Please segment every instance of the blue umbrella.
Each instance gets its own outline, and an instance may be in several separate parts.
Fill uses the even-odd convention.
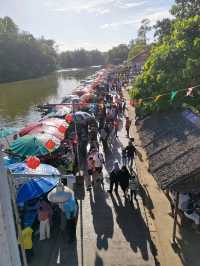
[[[32,174],[47,175],[59,175],[60,173],[57,168],[54,167],[50,165],[46,164],[41,164],[35,169],[30,169],[27,165],[26,163],[22,162],[20,163],[16,163],[8,165],[8,169],[13,173],[24,174]]]
[[[23,204],[27,201],[40,197],[42,195],[47,193],[54,188],[57,184],[59,179],[57,178],[36,178],[38,179],[33,179],[30,181],[21,186],[17,194],[17,200],[16,198],[17,204]]]
[[[19,162],[19,158],[12,157],[6,156],[3,157],[4,165],[7,167],[12,164],[14,164],[18,162]]]

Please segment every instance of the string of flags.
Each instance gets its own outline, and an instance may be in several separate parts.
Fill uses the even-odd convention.
[[[173,102],[176,98],[179,92],[187,91],[186,92],[185,97],[193,97],[194,95],[194,91],[196,88],[200,88],[200,83],[199,85],[187,88],[187,89],[178,90],[174,90],[167,92],[166,93],[155,96],[150,97],[142,99],[135,99],[131,100],[131,104],[135,106],[140,105],[145,101],[150,100],[154,100],[152,101],[156,103],[159,102],[162,97],[168,95],[170,95],[170,103],[172,104]]]

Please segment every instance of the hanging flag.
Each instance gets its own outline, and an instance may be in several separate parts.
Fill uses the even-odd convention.
[[[178,92],[177,91],[172,91],[171,94],[170,102],[171,101],[172,103],[175,98]]]
[[[188,96],[192,97],[193,95],[193,88],[191,87],[187,89],[186,97],[187,96]]]
[[[154,98],[154,102],[155,102],[159,101],[162,96],[163,95],[158,95]]]

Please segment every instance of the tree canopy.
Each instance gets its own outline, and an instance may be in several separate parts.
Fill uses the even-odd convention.
[[[176,18],[181,19],[186,19],[190,17],[196,16],[196,15],[200,16],[200,1],[198,0],[175,0],[175,4],[172,6],[171,10],[171,14],[175,16]]]
[[[84,49],[78,49],[80,50],[62,52],[59,56],[59,65],[64,68],[84,67],[97,65],[101,65],[105,64],[106,61],[104,53],[101,52],[97,50],[87,51]]]
[[[46,40],[43,38],[37,39],[33,37],[30,33],[23,32],[19,32],[18,28],[10,17],[0,18],[0,82],[14,81],[19,80],[32,78],[44,75],[55,70],[56,66],[56,53],[54,47],[54,42],[51,40]]]
[[[151,29],[150,24],[150,20],[148,19],[143,19],[137,33],[137,37],[136,39],[131,41],[129,47],[130,45],[130,49],[128,55],[128,60],[132,60],[133,58],[145,50],[149,48],[149,46],[147,43],[147,34]]]
[[[119,64],[123,63],[123,61],[127,60],[128,55],[129,51],[129,50],[128,46],[124,44],[121,44],[119,45],[115,47],[114,47],[107,52],[107,62],[113,64]]]
[[[133,89],[130,91],[130,95],[134,98],[140,98],[144,99],[142,104],[137,106],[137,112],[142,115],[147,114],[153,111],[157,111],[166,110],[173,107],[178,108],[184,106],[184,105],[193,107],[198,111],[200,111],[200,107],[199,94],[198,90],[194,90],[193,97],[187,97],[185,89],[200,84],[200,22],[199,9],[194,12],[194,7],[200,4],[200,1],[183,1],[177,0],[175,6],[171,9],[174,13],[175,7],[180,11],[175,13],[176,18],[172,20],[167,19],[157,22],[155,35],[158,37],[156,43],[151,50],[150,56],[145,65],[143,73],[137,77],[133,85]],[[175,92],[173,102],[171,100],[172,92]]]

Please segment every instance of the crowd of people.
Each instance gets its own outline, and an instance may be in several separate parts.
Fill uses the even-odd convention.
[[[133,165],[137,150],[134,144],[134,138],[130,138],[130,129],[132,121],[128,115],[126,103],[122,93],[122,88],[128,83],[129,77],[125,74],[121,76],[116,71],[108,75],[103,87],[99,87],[97,104],[93,108],[93,118],[88,125],[85,124],[77,125],[77,141],[74,145],[74,149],[67,154],[74,158],[68,161],[75,161],[79,166],[83,166],[85,184],[88,191],[101,187],[104,191],[104,181],[105,177],[103,171],[106,156],[112,157],[116,143],[119,139],[118,131],[122,128],[123,122],[125,122],[125,128],[127,135],[128,145],[121,150],[121,160],[117,161],[114,160],[112,168],[109,172],[110,186],[108,193],[113,193],[113,188],[117,194],[119,185],[126,200],[130,200],[133,205],[133,196],[136,201],[139,186],[136,173],[133,169]],[[39,226],[39,240],[41,241],[50,239],[51,235],[51,229],[55,224],[55,217],[59,217],[60,230],[67,230],[68,239],[70,243],[76,239],[76,227],[79,209],[78,202],[74,196],[63,205],[49,203],[46,197],[39,200],[36,206],[37,210],[37,223]],[[29,262],[33,254],[33,246],[32,239],[33,229],[27,225],[22,231],[21,239],[20,240],[25,250]]]

